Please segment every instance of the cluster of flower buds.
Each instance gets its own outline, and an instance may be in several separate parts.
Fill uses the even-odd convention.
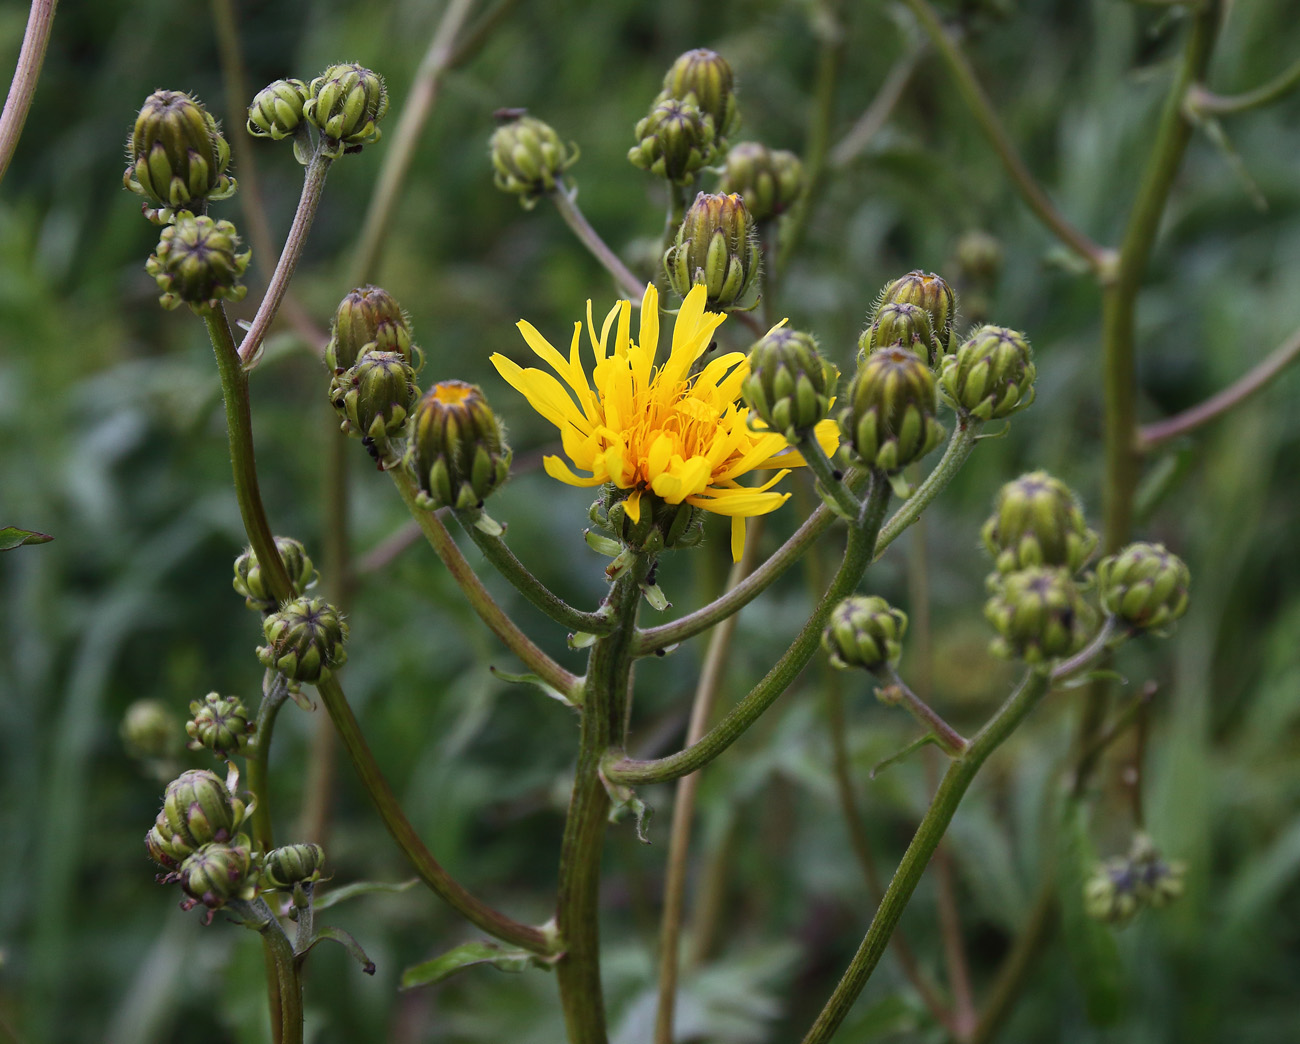
[[[230,149],[215,120],[198,100],[188,94],[160,89],[149,96],[138,114],[127,145],[128,165],[123,178],[125,187],[145,198],[143,209],[147,217],[159,224],[167,224],[181,211],[201,213],[207,201],[227,198],[235,191],[236,181],[226,173],[229,164]]]
[[[1035,664],[1070,655],[1082,648],[1094,631],[1095,614],[1067,568],[1034,566],[1009,573],[999,579],[985,607],[985,615],[997,632],[991,648],[996,655]]]
[[[155,251],[146,262],[146,271],[154,278],[162,292],[159,300],[164,308],[173,309],[185,302],[198,314],[217,308],[223,300],[240,301],[247,290],[241,281],[251,256],[249,251],[239,252],[241,242],[233,224],[225,220],[216,221],[205,215],[195,216],[186,210],[173,215],[173,223],[164,228]]]
[[[250,900],[256,896],[259,885],[258,876],[255,871],[252,846],[247,836],[240,834],[228,841],[207,843],[185,858],[175,876],[189,900],[182,905],[187,908],[201,904],[211,910],[219,909],[233,899]]]
[[[216,692],[210,692],[203,699],[190,702],[191,719],[185,725],[190,741],[188,745],[191,750],[208,749],[218,756],[227,759],[233,754],[242,753],[257,725],[238,696],[222,696]]]
[[[235,838],[250,810],[215,773],[207,770],[188,770],[169,783],[165,792],[163,805],[146,837],[146,846],[151,857],[168,873],[175,873],[187,857],[205,845],[214,842],[227,842]]]
[[[1184,890],[1185,864],[1164,859],[1146,834],[1140,833],[1134,837],[1129,853],[1125,856],[1114,857],[1099,864],[1084,886],[1084,904],[1086,913],[1095,919],[1117,926],[1127,924],[1142,907],[1162,908],[1180,897]]]
[[[955,295],[947,282],[936,274],[914,270],[886,285],[876,301],[868,327],[860,339],[859,347],[866,354],[888,347],[901,346],[922,356],[932,369],[937,369],[943,356],[951,351],[956,309]]]
[[[634,165],[680,185],[689,185],[702,168],[710,165],[727,150],[726,138],[739,124],[735,93],[734,74],[725,59],[708,49],[697,49],[680,55],[665,76],[663,87],[648,113],[635,127],[637,143],[629,152],[629,159]]]
[[[809,334],[783,327],[770,332],[754,345],[748,357],[749,372],[742,384],[742,393],[747,404],[768,429],[784,434],[790,443],[795,444],[811,434],[815,428],[828,414],[838,373],[820,354],[815,339]]]
[[[940,390],[946,402],[959,412],[980,421],[1004,418],[1032,403],[1035,397],[1034,384],[1036,372],[1029,343],[1022,333],[1005,328],[985,325],[977,330],[951,354],[942,359],[939,381]]]
[[[720,193],[737,193],[742,197],[754,221],[761,224],[773,220],[793,206],[806,191],[806,181],[801,160],[793,153],[785,150],[774,150],[759,142],[741,142],[729,150],[719,186]]]
[[[861,668],[874,673],[895,667],[901,655],[901,642],[907,627],[908,619],[905,613],[893,607],[882,597],[873,596],[850,596],[837,604],[822,635],[822,644],[833,666],[840,669]]]
[[[276,608],[277,601],[265,583],[260,564],[252,548],[248,547],[235,559],[232,585],[237,592],[245,597],[246,605],[251,609],[267,612]],[[295,598],[316,584],[318,574],[302,543],[290,537],[276,536],[273,541],[290,580]]]
[[[1102,560],[1097,567],[1098,587],[1103,608],[1134,631],[1162,631],[1184,614],[1188,605],[1190,574],[1185,563],[1161,544],[1137,542]]]
[[[1078,498],[1063,482],[1041,470],[1025,474],[1004,485],[996,495],[993,513],[980,531],[984,546],[993,558],[997,572],[1004,574],[1034,566],[1060,567],[1072,574],[1081,571],[1097,547],[1097,534],[1087,526]]]
[[[366,351],[372,350],[397,353],[413,364],[419,350],[413,346],[409,319],[396,300],[385,290],[372,284],[351,290],[338,305],[331,324],[331,337],[326,348],[325,358],[329,369],[336,373],[354,366]]]
[[[498,189],[518,196],[525,209],[531,209],[540,196],[555,190],[563,175],[578,160],[578,149],[572,143],[567,147],[551,126],[519,109],[505,109],[496,114],[500,124],[490,139],[490,156],[494,172],[494,183]]]
[[[299,79],[282,79],[273,82],[256,94],[248,110],[247,131],[252,136],[281,140],[297,133],[302,124],[305,103],[309,96],[308,86]]]
[[[448,507],[460,510],[480,509],[485,499],[506,481],[512,456],[502,428],[479,388],[457,379],[434,384],[415,406],[405,460],[415,477],[423,504],[431,508]]]
[[[344,647],[349,628],[335,607],[322,599],[302,596],[284,604],[278,611],[269,614],[262,623],[266,644],[257,650],[258,658],[267,668],[277,670],[293,682],[317,683],[346,662],[347,656]]]
[[[302,110],[304,118],[321,133],[323,153],[333,158],[380,140],[381,133],[377,126],[387,112],[389,99],[382,77],[368,68],[355,63],[332,65],[310,82]]]
[[[709,194],[700,192],[687,211],[673,243],[664,255],[664,266],[670,286],[683,299],[694,285],[704,284],[707,294],[706,309],[720,311],[738,306],[754,284],[760,269],[761,257],[753,220],[742,198],[737,194]]]

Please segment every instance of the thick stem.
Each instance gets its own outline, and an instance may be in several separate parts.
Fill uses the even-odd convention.
[[[43,64],[54,18],[57,0],[33,0],[15,71],[0,118],[0,180],[1,182],[14,153],[29,111]]]
[[[254,840],[261,849],[268,850],[274,847],[268,777],[268,764],[271,742],[277,716],[288,695],[288,689],[284,677],[277,672],[267,671],[263,685],[263,696],[258,712],[252,746],[246,755],[247,787],[257,799],[252,816],[252,828]]]
[[[648,761],[637,761],[612,751],[605,764],[606,778],[625,784],[664,782],[679,778],[706,765],[734,743],[775,701],[795,679],[816,651],[823,628],[833,608],[840,600],[853,592],[870,563],[890,491],[889,482],[878,472],[873,479],[861,519],[851,526],[843,560],[832,582],[795,640],[772,668],[726,716],[697,742],[670,756]]]
[[[628,571],[616,581],[606,604],[619,627],[596,641],[590,655],[581,715],[579,750],[571,798],[562,841],[556,921],[565,952],[556,966],[557,979],[570,1044],[605,1044],[607,1037],[599,961],[599,896],[600,868],[610,802],[601,771],[601,757],[620,734],[630,693],[632,646],[641,585],[650,567],[650,560],[638,557]]]
[[[238,352],[241,363],[246,367],[251,365],[277,314],[302,254],[308,233],[318,208],[331,160],[318,148],[306,170],[299,204],[275,270],[249,329],[239,346]]]
[[[578,239],[604,268],[613,276],[621,292],[627,295],[635,307],[639,307],[645,288],[642,283],[604,241],[586,219],[576,202],[576,189],[570,189],[561,185],[548,194],[563,219]]]
[[[263,899],[257,898],[250,901],[233,899],[228,905],[244,925],[258,932],[262,939],[267,964],[273,1044],[303,1044],[303,1004],[300,968],[295,956],[293,946],[276,918]]]

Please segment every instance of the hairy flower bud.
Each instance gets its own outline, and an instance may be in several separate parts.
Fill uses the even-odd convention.
[[[1044,471],[1034,471],[1002,486],[996,497],[993,514],[982,527],[981,536],[987,550],[994,558],[997,572],[1006,573],[1032,566],[1064,567],[1071,573],[1079,572],[1097,546],[1097,534],[1087,527],[1078,499],[1069,487]]]
[[[406,457],[425,500],[431,507],[476,508],[508,478],[511,456],[501,426],[478,387],[457,380],[438,382],[416,404]]]
[[[1031,567],[1007,574],[998,579],[993,595],[985,605],[985,615],[998,633],[991,646],[993,652],[1001,657],[1022,659],[1031,664],[1070,655],[1083,647],[1091,632],[1094,614],[1066,569],[1047,567]]]
[[[308,95],[307,86],[299,79],[280,79],[268,85],[256,94],[248,110],[247,129],[251,136],[280,140],[295,134],[302,122],[304,104]]]
[[[937,402],[933,375],[922,359],[902,347],[895,346],[872,352],[861,364],[848,390],[848,403],[839,418],[840,429],[848,438],[856,456],[868,466],[889,472],[896,471],[926,455],[942,441],[945,431],[935,418]]]
[[[154,278],[162,292],[159,301],[165,309],[174,309],[184,301],[196,312],[214,308],[223,300],[238,301],[246,294],[246,288],[241,282],[252,252],[238,253],[241,242],[233,224],[227,220],[216,221],[205,215],[196,217],[188,212],[181,212],[162,232],[157,248],[146,263],[146,271]]]
[[[746,402],[754,412],[771,430],[783,433],[789,442],[796,443],[810,432],[828,413],[837,374],[834,368],[820,356],[815,339],[808,334],[782,327],[769,333],[753,346],[748,359],[749,372],[742,384],[742,393]]]
[[[805,180],[801,161],[794,153],[783,150],[773,150],[758,142],[742,142],[729,149],[719,188],[719,192],[740,194],[755,221],[760,223],[775,218],[793,206],[805,190]]]
[[[636,124],[635,133],[638,143],[629,150],[628,159],[638,168],[649,171],[679,185],[690,184],[699,170],[713,162],[717,154],[714,121],[694,103],[661,96],[647,115]]]
[[[178,878],[182,888],[192,899],[212,910],[218,909],[232,899],[252,899],[256,894],[256,877],[253,873],[252,849],[247,836],[240,835],[227,842],[214,842],[205,845],[187,857],[180,866]]]
[[[265,854],[262,864],[262,882],[264,887],[271,889],[286,889],[298,884],[319,881],[324,860],[324,852],[320,845],[312,843],[298,843],[271,850]]]
[[[939,381],[942,396],[955,408],[981,421],[1004,418],[1033,403],[1036,372],[1030,347],[1024,335],[1010,329],[993,326],[983,326],[958,348],[956,353],[943,358]]]
[[[198,100],[185,93],[161,90],[149,96],[137,116],[128,145],[128,165],[123,178],[125,187],[146,198],[145,215],[161,225],[169,222],[178,210],[201,211],[204,201],[225,199],[235,191],[236,181],[226,174],[230,156],[229,145],[219,131],[217,123]]]
[[[419,394],[412,368],[403,356],[396,352],[379,351],[367,345],[356,364],[333,378],[330,391],[331,401],[342,417],[342,431],[369,440],[382,463],[389,438],[403,435],[410,411]]]
[[[222,757],[241,753],[256,727],[241,699],[236,696],[221,697],[217,692],[210,692],[203,699],[190,702],[191,720],[186,723],[186,732],[190,738],[189,748],[193,750],[208,749]]]
[[[224,782],[213,772],[206,770],[188,770],[169,783],[165,791],[163,806],[146,838],[146,844],[152,858],[167,870],[175,870],[184,858],[201,846],[213,841],[224,841],[233,837],[247,815],[244,803],[230,793]]]
[[[707,296],[706,309],[719,311],[736,305],[745,297],[758,275],[761,261],[753,220],[739,194],[709,194],[701,192],[687,211],[674,242],[664,256],[664,264],[669,283],[677,294],[684,298],[695,284],[705,284]]]
[[[1185,563],[1161,544],[1138,542],[1129,545],[1116,554],[1102,559],[1097,568],[1098,586],[1103,608],[1136,630],[1161,630],[1184,614],[1188,604],[1189,570]]]
[[[677,58],[666,74],[663,84],[663,95],[682,101],[690,100],[712,119],[718,138],[724,138],[735,131],[740,122],[735,93],[734,74],[728,62],[713,50],[699,48],[684,53]]]
[[[140,760],[157,760],[170,758],[179,754],[181,747],[181,732],[180,721],[163,702],[151,699],[135,700],[127,709],[119,726],[119,733],[126,751],[130,757]]]
[[[319,130],[324,138],[327,153],[337,157],[345,151],[355,151],[380,139],[381,133],[377,125],[387,112],[389,100],[382,76],[356,63],[333,65],[311,81],[303,108],[303,116]]]
[[[552,127],[540,119],[524,114],[522,110],[505,110],[503,120],[490,139],[490,153],[496,187],[505,192],[518,195],[524,208],[531,208],[539,196],[554,190],[564,172],[578,160],[577,145],[566,146]]]
[[[887,304],[907,304],[919,306],[928,312],[934,339],[928,361],[932,367],[937,366],[939,359],[951,350],[950,344],[956,309],[955,296],[949,284],[936,274],[915,270],[886,285],[876,305],[876,313]]]
[[[236,591],[245,597],[247,606],[251,609],[266,611],[276,608],[277,602],[265,584],[260,564],[252,548],[248,547],[235,559],[233,586]],[[302,543],[290,537],[275,536],[275,545],[293,587],[295,596],[300,595],[316,583],[318,574]]]
[[[350,628],[332,605],[320,598],[299,597],[265,618],[263,628],[267,645],[257,649],[258,659],[267,667],[279,671],[294,681],[312,683],[329,676],[332,670],[343,665],[347,658],[344,646]]]
[[[414,361],[409,321],[397,301],[382,288],[371,284],[351,290],[339,304],[331,325],[331,338],[326,348],[326,362],[331,371],[345,370],[355,365],[364,349],[400,353],[409,363]]]
[[[903,302],[887,302],[877,308],[870,324],[859,340],[860,354],[865,355],[884,347],[900,346],[916,354],[927,361],[933,367],[938,351],[929,312],[920,306]]]
[[[906,631],[908,619],[905,613],[891,606],[884,598],[874,596],[851,596],[838,603],[831,614],[821,640],[833,666],[842,669],[858,667],[873,672],[894,666],[901,656],[901,641]]]
[[[627,512],[628,491],[609,483],[603,487],[600,499],[591,506],[589,516],[594,523],[609,532],[625,547],[641,553],[656,554],[663,551],[697,546],[703,538],[703,524],[700,510],[685,502],[671,504],[648,490],[642,493],[637,506],[637,517],[634,521]]]

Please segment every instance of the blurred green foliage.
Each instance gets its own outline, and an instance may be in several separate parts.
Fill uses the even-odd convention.
[[[241,545],[215,371],[200,322],[161,310],[142,264],[157,236],[120,185],[122,139],[142,98],[158,86],[194,91],[221,114],[248,102],[224,98],[209,4],[63,0],[36,101],[0,199],[0,522],[55,536],[0,558],[0,1031],[25,1041],[261,1041],[267,1038],[261,958],[253,935],[178,912],[176,891],[155,886],[142,843],[162,786],[124,756],[116,727],[132,700],[157,697],[178,712],[209,689],[256,697],[258,626],[230,588],[230,564]],[[1033,970],[1005,1040],[1265,1043],[1300,1040],[1300,710],[1299,377],[1287,373],[1259,399],[1150,462],[1152,474],[1177,461],[1176,480],[1140,527],[1184,555],[1193,572],[1193,606],[1172,642],[1129,645],[1118,662],[1132,689],[1157,679],[1145,782],[1148,828],[1167,853],[1189,862],[1188,896],[1117,935],[1113,1024],[1089,1023],[1091,988],[1057,938]],[[519,554],[559,591],[585,606],[603,592],[602,561],[581,542],[587,497],[545,479],[534,464],[551,431],[488,367],[493,350],[521,357],[518,317],[561,339],[592,297],[599,314],[613,298],[611,283],[545,204],[529,214],[493,187],[485,150],[495,108],[524,105],[582,148],[574,176],[589,220],[644,275],[663,224],[659,186],[625,161],[634,126],[678,52],[705,44],[730,58],[741,86],[742,137],[801,150],[829,4],[811,0],[627,3],[519,2],[473,58],[446,79],[386,246],[378,279],[406,306],[429,360],[421,381],[457,377],[480,383],[510,428],[521,472],[493,504]],[[830,172],[777,306],[845,368],[878,286],[914,266],[948,273],[959,234],[983,228],[1000,240],[1006,268],[985,302],[992,320],[1027,331],[1038,353],[1038,400],[1002,440],[986,443],[927,517],[938,707],[963,729],[984,719],[1009,677],[985,652],[978,529],[998,484],[1031,467],[1046,467],[1081,491],[1095,521],[1099,506],[1098,295],[1024,209],[933,54],[925,52],[895,114],[860,157]],[[370,741],[428,845],[463,882],[521,920],[547,918],[576,729],[564,707],[492,677],[487,663],[514,664],[470,616],[433,555],[419,545],[363,577],[354,606],[347,688]],[[708,961],[684,977],[680,1039],[731,1043],[797,1040],[829,992],[873,912],[833,794],[818,667],[703,778],[687,936],[716,918]],[[1249,368],[1300,322],[1300,95],[1224,123],[1269,209],[1260,211],[1224,156],[1198,135],[1177,182],[1140,307],[1142,415],[1150,420],[1198,402]],[[1180,40],[1179,10],[1102,0],[951,3],[966,13],[966,45],[1012,135],[1065,214],[1102,242],[1120,232]],[[554,1042],[562,1036],[552,980],[479,968],[436,988],[396,995],[401,970],[476,936],[419,887],[355,899],[329,912],[366,946],[379,974],[364,978],[340,949],[321,948],[308,964],[308,1027],[314,1041]],[[1080,709],[1078,692],[1059,692],[995,758],[959,813],[949,837],[977,993],[982,994],[1027,913],[1052,850],[1059,768]],[[254,0],[236,4],[250,87],[354,58],[384,73],[399,111],[441,5]],[[320,364],[285,332],[252,379],[263,493],[275,527],[320,553],[324,448],[333,431]],[[610,833],[604,901],[607,987],[615,1041],[641,1044],[653,1019],[654,944],[671,787],[651,787],[651,848],[624,823]],[[913,728],[854,679],[849,688],[850,741],[869,831],[887,876],[929,797],[922,758],[867,780],[869,767],[906,743]],[[336,165],[294,291],[320,323],[334,309],[385,143]],[[865,108],[916,32],[889,4],[848,4],[840,12],[848,44],[832,120],[838,140]],[[1232,4],[1209,86],[1224,93],[1252,88],[1295,58],[1293,4]],[[342,762],[327,849],[335,884],[410,875]],[[794,574],[744,613],[722,699],[741,695],[805,616],[810,588]],[[699,641],[638,671],[637,736],[662,751],[679,744],[700,652]],[[929,1041],[943,1038],[888,958],[837,1039]],[[294,839],[315,716],[286,708],[271,761],[276,836]],[[353,545],[362,556],[404,526],[389,483],[354,452]],[[1086,807],[1090,838],[1102,856],[1125,850],[1132,827],[1120,744]],[[725,529],[700,550],[669,557],[659,575],[676,612],[702,601],[725,575]],[[301,174],[286,145],[255,144],[264,197],[277,237],[288,227]],[[931,874],[902,921],[929,972],[942,969]],[[903,541],[870,575],[868,587],[907,607]],[[566,665],[564,636],[489,577],[489,585]],[[0,11],[0,69],[16,56],[26,7]],[[767,541],[787,531],[811,502],[806,490],[770,522]],[[250,317],[271,259],[254,257],[253,293],[236,314]],[[238,197],[215,211],[240,223]]]

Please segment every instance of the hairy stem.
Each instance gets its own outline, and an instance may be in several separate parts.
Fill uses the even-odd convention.
[[[257,931],[262,939],[269,975],[274,977],[274,991],[271,1003],[272,1039],[275,1044],[303,1044],[303,1003],[300,967],[294,953],[294,949],[278,920],[264,900],[259,897],[252,900],[233,900],[228,905],[245,926]]]
[[[1,182],[15,151],[27,117],[44,61],[56,8],[57,0],[33,0],[15,71],[0,118],[0,180]]]
[[[881,528],[875,551],[876,559],[903,532],[920,518],[922,513],[947,486],[966,461],[978,440],[981,422],[958,416],[955,428],[943,455],[937,465]]]
[[[259,707],[253,741],[246,758],[247,786],[257,799],[252,816],[253,837],[259,847],[268,851],[274,846],[268,778],[268,762],[272,736],[279,711],[288,696],[288,687],[282,674],[267,670],[263,684],[263,697]]]

